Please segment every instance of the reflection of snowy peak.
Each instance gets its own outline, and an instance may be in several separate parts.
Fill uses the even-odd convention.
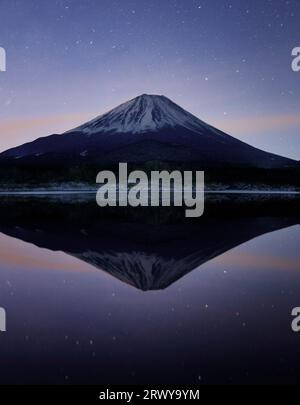
[[[182,128],[197,132],[207,131],[211,127],[183,109],[164,96],[148,95],[144,94],[120,105],[107,113],[96,118],[91,121],[80,126],[69,132],[79,132],[91,135],[95,133],[104,132],[133,133],[155,132],[165,128]]]
[[[178,259],[173,257],[164,257],[158,254],[135,251],[129,252],[123,252],[109,251],[100,253],[93,251],[87,251],[81,254],[75,254],[71,252],[65,252],[96,267],[105,271],[120,280],[126,283],[142,290],[150,290],[163,289],[167,287],[190,271],[201,265],[206,260],[194,253]]]
[[[116,278],[141,290],[156,290],[166,288],[199,266],[237,246],[260,235],[294,225],[299,223],[298,197],[272,197],[259,199],[254,196],[246,196],[232,197],[228,202],[228,197],[212,196],[206,200],[206,211],[202,217],[191,221],[186,219],[178,223],[178,211],[170,211],[170,216],[162,210],[157,217],[145,217],[134,213],[134,223],[126,210],[126,216],[113,219],[104,215],[99,217],[99,209],[94,202],[94,197],[74,201],[74,195],[69,195],[60,200],[44,198],[23,198],[21,206],[19,199],[5,199],[1,200],[0,221],[0,232],[49,250],[64,252],[106,272]],[[219,209],[221,200],[223,209]],[[282,217],[282,211],[287,214]]]

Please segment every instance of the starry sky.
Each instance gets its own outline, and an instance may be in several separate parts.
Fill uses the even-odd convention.
[[[51,0],[0,0],[0,47],[5,48],[7,55],[7,72],[0,72],[0,151],[54,132],[60,133],[84,122],[131,98],[144,93],[165,95],[203,120],[236,137],[260,148],[300,160],[300,73],[291,71],[292,49],[300,44],[300,0]]]

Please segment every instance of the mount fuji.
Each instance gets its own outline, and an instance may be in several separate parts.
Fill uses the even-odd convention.
[[[143,94],[84,124],[60,135],[56,134],[42,138],[8,150],[0,154],[0,163],[1,167],[9,168],[14,167],[33,170],[40,168],[46,168],[49,175],[58,170],[75,170],[77,174],[84,171],[90,173],[89,168],[112,166],[117,165],[120,161],[140,165],[149,164],[155,162],[163,166],[176,165],[181,167],[192,166],[202,170],[231,169],[278,169],[283,170],[299,168],[299,162],[257,149],[205,123],[164,96]],[[89,179],[90,183],[95,180],[95,171]]]

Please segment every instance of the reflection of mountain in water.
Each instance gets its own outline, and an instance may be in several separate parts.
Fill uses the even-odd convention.
[[[142,290],[152,290],[165,288],[197,267],[211,259],[251,239],[262,234],[300,223],[297,208],[298,198],[288,199],[279,199],[275,197],[266,199],[240,200],[207,200],[204,217],[193,220],[183,220],[182,211],[177,219],[177,212],[163,211],[162,217],[148,218],[143,213],[140,219],[136,217],[136,210],[133,217],[126,211],[127,222],[121,219],[116,219],[116,212],[102,211],[96,205],[94,200],[73,201],[67,200],[56,201],[34,198],[23,199],[9,198],[1,202],[0,223],[0,231],[4,233],[43,248],[55,251],[60,250],[107,272],[119,279]]]

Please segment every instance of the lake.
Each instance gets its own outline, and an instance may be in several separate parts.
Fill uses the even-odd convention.
[[[0,352],[1,360],[0,383],[89,384],[129,384],[172,383],[184,384],[241,383],[300,383],[300,334],[291,331],[292,309],[300,306],[300,268],[299,195],[206,195],[204,215],[200,218],[186,219],[181,208],[98,208],[93,193],[86,195],[14,195],[0,196],[0,306],[6,310],[7,331],[0,334]]]

